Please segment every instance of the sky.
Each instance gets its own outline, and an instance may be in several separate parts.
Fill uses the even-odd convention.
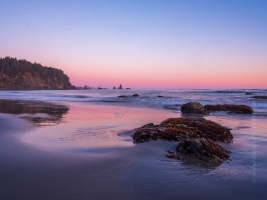
[[[267,0],[261,0],[162,0],[109,0],[65,1],[50,0],[36,1],[21,0],[17,1],[9,0],[0,0],[0,57],[8,56],[39,63],[43,65],[61,69],[70,77],[70,82],[76,86],[106,87],[110,88],[121,84],[125,87],[145,89],[214,88],[267,88]]]

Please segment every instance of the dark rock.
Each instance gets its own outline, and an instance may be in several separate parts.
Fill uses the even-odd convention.
[[[141,127],[142,128],[154,128],[156,126],[152,123],[148,123],[150,124],[147,124]]]
[[[120,86],[116,89],[123,89],[121,83]]]
[[[160,95],[156,97],[163,98],[161,97],[164,97]]]
[[[115,85],[113,88],[114,89],[116,89]]]
[[[134,94],[131,96],[135,97],[139,97],[139,95],[138,94]]]
[[[250,95],[254,93],[251,92],[246,92],[246,95]]]
[[[166,157],[171,158],[175,158],[175,152],[169,150],[165,151],[169,154],[165,155]]]
[[[86,85],[85,84],[84,89],[88,89],[90,88]]]
[[[254,96],[251,98],[263,99],[267,99],[267,96]]]
[[[218,140],[225,142],[232,142],[233,136],[229,129],[209,120],[203,118],[189,117],[187,118],[171,118],[164,121],[159,124],[160,125],[148,124],[136,129],[134,134],[132,136],[135,143],[139,143],[151,140],[149,139],[155,140],[160,139],[167,140],[172,141],[170,140],[178,141],[188,139],[207,138],[215,141]]]
[[[180,153],[191,156],[191,157],[195,157],[202,160],[209,162],[215,162],[220,163],[228,159],[229,155],[227,151],[222,147],[213,141],[209,139],[201,138],[197,139],[188,139],[180,142],[176,149],[177,152]]]
[[[253,113],[253,109],[251,107],[244,105],[240,105],[226,104],[220,105],[222,104],[219,104],[215,105],[205,105],[204,108],[211,111],[229,111],[229,113],[246,114],[251,114]]]
[[[119,95],[118,97],[122,98],[126,98],[128,96],[124,95]]]
[[[181,112],[184,113],[188,113],[203,114],[208,115],[210,113],[209,110],[205,109],[200,103],[196,102],[188,102],[190,103],[183,104],[181,107]]]
[[[126,88],[128,90],[132,88]]]

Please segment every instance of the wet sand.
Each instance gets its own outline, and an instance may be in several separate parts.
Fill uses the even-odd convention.
[[[174,150],[178,142],[152,141],[140,144],[133,144],[130,136],[134,129],[147,123],[152,122],[156,124],[170,117],[180,117],[180,112],[147,108],[121,106],[114,104],[110,105],[98,104],[85,104],[67,103],[68,112],[62,115],[60,121],[35,121],[29,120],[25,116],[31,117],[37,113],[19,114],[14,115],[8,114],[0,114],[0,199],[150,199],[263,199],[267,197],[265,190],[267,177],[265,172],[266,166],[266,126],[263,120],[247,117],[241,117],[237,115],[226,116],[214,115],[207,118],[231,128],[235,138],[234,142],[230,144],[222,144],[226,149],[231,151],[231,161],[226,162],[215,168],[203,168],[165,157],[165,150]],[[256,175],[253,175],[253,151],[257,151],[256,156],[257,162]],[[252,147],[256,139],[257,149]]]

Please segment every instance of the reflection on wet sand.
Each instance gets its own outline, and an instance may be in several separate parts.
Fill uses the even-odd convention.
[[[38,101],[24,101],[4,100],[0,100],[0,113],[17,114],[21,116],[19,117],[27,120],[37,125],[50,125],[57,124],[62,121],[64,115],[68,114],[69,109],[67,106]]]

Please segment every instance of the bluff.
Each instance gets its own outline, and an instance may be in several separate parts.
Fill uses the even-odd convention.
[[[26,60],[22,59],[23,60],[17,60],[16,58],[7,57],[3,58],[0,58],[0,90],[47,90],[52,89],[50,90],[55,90],[76,89],[70,82],[69,78],[62,70],[50,67],[43,66],[37,63],[32,63]]]

